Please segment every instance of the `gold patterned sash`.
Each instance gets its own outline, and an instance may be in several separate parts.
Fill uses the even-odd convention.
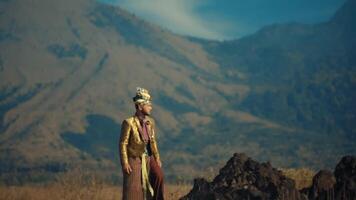
[[[148,173],[147,168],[146,162],[147,154],[145,153],[143,153],[141,157],[141,161],[142,165],[141,166],[141,175],[143,190],[144,195],[144,199],[148,199],[146,197],[147,193],[147,189],[150,193],[152,197],[154,195],[154,191],[149,181]]]

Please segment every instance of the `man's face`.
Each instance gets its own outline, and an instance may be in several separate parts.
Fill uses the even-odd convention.
[[[152,106],[151,104],[143,104],[139,106],[142,113],[146,115],[150,115],[151,114]]]

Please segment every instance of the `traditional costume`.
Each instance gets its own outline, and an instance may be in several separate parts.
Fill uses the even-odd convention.
[[[133,116],[126,119],[122,122],[119,146],[120,152],[120,158],[122,167],[129,164],[132,170],[130,174],[126,173],[123,169],[123,176],[124,180],[123,185],[123,200],[144,200],[148,199],[163,200],[164,187],[163,182],[163,173],[161,168],[157,163],[160,159],[155,136],[155,123],[153,117],[137,113]],[[135,104],[151,104],[151,97],[146,89],[141,88],[137,88],[136,96],[132,98]]]

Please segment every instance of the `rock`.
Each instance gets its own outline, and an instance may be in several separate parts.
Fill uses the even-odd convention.
[[[356,200],[356,156],[346,156],[341,159],[341,160],[337,165],[335,169],[334,174],[336,178],[336,187],[335,185],[336,199],[339,200]]]
[[[310,189],[309,190],[309,195],[308,195],[310,200],[334,200],[335,195],[334,192],[334,187],[336,183],[336,181],[334,175],[331,171],[325,170],[320,170],[313,178],[313,183]]]
[[[282,172],[272,167],[270,163],[258,163],[245,155],[236,153],[220,171],[218,177],[217,175],[211,183],[203,179],[195,179],[193,189],[185,196],[180,200],[231,200],[235,199],[242,200],[328,200],[356,200],[356,156],[347,156],[343,157],[336,167],[334,173],[327,170],[320,170],[313,178],[313,182],[311,188],[305,188],[300,191],[296,189],[294,181],[284,176]]]
[[[294,181],[284,176],[282,172],[272,167],[270,163],[259,163],[246,156],[245,154],[239,154],[235,153],[231,159],[227,163],[220,171],[218,177],[217,175],[211,183],[203,179],[196,179],[192,190],[185,196],[180,199],[183,200],[234,200],[232,199],[247,200],[297,200],[304,199],[296,188]]]

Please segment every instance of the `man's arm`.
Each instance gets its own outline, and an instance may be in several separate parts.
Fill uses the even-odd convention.
[[[128,173],[130,173],[131,169],[128,162],[127,147],[129,139],[130,133],[131,128],[129,124],[125,119],[122,123],[121,128],[121,132],[119,144],[119,148],[120,154],[122,169]]]

